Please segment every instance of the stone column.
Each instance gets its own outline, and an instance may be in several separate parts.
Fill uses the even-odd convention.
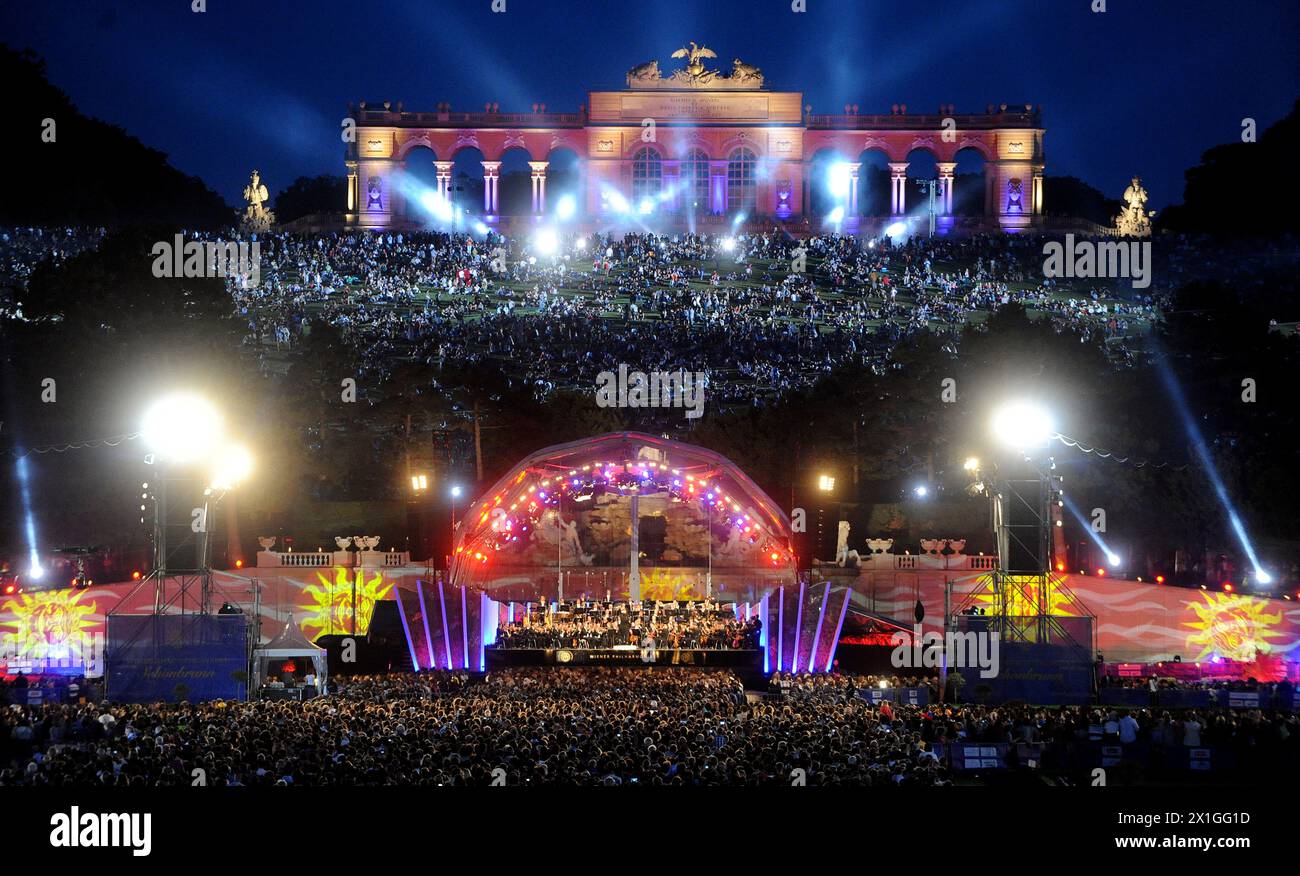
[[[856,162],[848,164],[849,172],[849,181],[848,204],[847,212],[848,216],[855,217],[859,215],[858,207],[859,203],[859,177],[861,166],[861,162]]]
[[[546,172],[549,162],[545,161],[530,161],[532,192],[532,213],[537,216],[545,213],[545,192]]]
[[[956,162],[938,162],[937,166],[942,196],[941,215],[948,216],[952,214],[953,206],[953,195],[954,175]]]
[[[354,213],[358,210],[359,184],[358,167],[358,162],[354,161],[347,161],[345,164],[347,168],[347,212]]]
[[[727,210],[727,178],[728,162],[725,158],[720,160],[710,160],[710,197],[709,212],[718,215],[724,215]]]
[[[1044,185],[1043,168],[1039,166],[1033,169],[1032,200],[1032,213],[1036,216],[1041,215],[1043,211],[1043,203]]]
[[[437,189],[438,194],[448,201],[451,200],[450,192],[451,176],[454,162],[450,161],[435,161]]]
[[[663,190],[668,193],[668,197],[664,204],[667,211],[674,213],[679,212],[681,205],[680,176],[680,160],[671,159],[661,161]]]
[[[498,211],[498,189],[499,173],[501,165],[501,161],[481,161],[484,171],[484,211],[489,215],[496,215]]]
[[[905,162],[888,162],[891,174],[891,217],[901,216],[905,212],[906,195],[906,172],[909,165]]]

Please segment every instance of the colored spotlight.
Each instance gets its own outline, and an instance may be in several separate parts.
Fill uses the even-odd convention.
[[[558,201],[556,205],[556,214],[559,219],[566,220],[573,217],[576,213],[576,199],[571,195],[564,195]]]

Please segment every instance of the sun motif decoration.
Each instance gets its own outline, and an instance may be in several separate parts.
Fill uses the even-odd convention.
[[[1196,613],[1198,620],[1183,623],[1195,631],[1187,635],[1186,646],[1189,650],[1202,649],[1192,660],[1198,662],[1216,657],[1235,661],[1252,662],[1261,654],[1268,654],[1274,649],[1270,639],[1284,637],[1284,632],[1273,628],[1282,622],[1281,609],[1271,613],[1267,611],[1269,604],[1266,600],[1233,594],[1202,592],[1204,603],[1192,602],[1187,606]]]
[[[1008,616],[1038,615],[1037,598],[1038,577],[1031,575],[1008,575],[1003,577],[1003,586],[1007,588],[1005,596],[1006,612]],[[1049,580],[1047,590],[1047,614],[1057,616],[1076,616],[1084,614],[1075,604],[1071,595],[1053,575]],[[989,585],[975,593],[974,600],[977,605],[985,609],[987,614],[997,614],[1001,598]]]
[[[640,572],[641,598],[645,600],[676,601],[704,600],[704,594],[696,591],[695,575],[688,576],[672,569],[654,568]]]
[[[92,656],[93,642],[92,631],[99,626],[94,602],[84,603],[80,601],[87,591],[76,589],[64,589],[21,594],[0,604],[0,611],[13,616],[12,620],[0,621],[0,625],[14,628],[0,633],[6,641],[7,648],[19,659],[47,660],[66,660],[79,664]]]
[[[300,621],[300,629],[311,642],[321,635],[353,633],[352,620],[354,609],[356,614],[356,634],[363,635],[367,633],[376,602],[384,598],[392,588],[393,584],[385,584],[382,573],[376,572],[367,579],[365,569],[355,569],[355,580],[350,574],[350,569],[336,566],[332,582],[324,573],[316,573],[321,586],[309,583],[303,590],[304,595],[312,600],[297,607],[308,615]],[[354,582],[356,605],[353,604]]]

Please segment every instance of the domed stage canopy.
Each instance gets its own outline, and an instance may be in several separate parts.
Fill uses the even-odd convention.
[[[724,601],[754,602],[780,585],[795,582],[795,561],[790,549],[790,523],[785,513],[747,475],[725,457],[701,447],[637,432],[619,432],[545,448],[522,460],[473,504],[457,529],[450,583],[485,591],[493,600],[518,602],[556,598],[689,600],[710,597]]]

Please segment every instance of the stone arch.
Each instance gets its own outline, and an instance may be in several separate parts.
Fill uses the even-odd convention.
[[[988,162],[984,152],[972,144],[958,149],[954,154],[952,160],[956,165],[954,173],[953,215],[963,217],[983,217],[988,211]]]
[[[907,167],[906,174],[907,178],[904,193],[903,214],[912,214],[928,209],[928,192],[916,182],[938,179],[939,154],[931,143],[911,147],[906,156]]]
[[[838,206],[844,206],[847,211],[848,191],[837,191],[837,185],[835,165],[842,163],[848,164],[852,160],[847,152],[843,151],[838,144],[827,143],[816,149],[809,157],[807,166],[808,186],[807,201],[808,209],[812,216],[819,219],[825,216]]]
[[[548,164],[546,171],[546,213],[554,213],[565,198],[573,197],[576,213],[581,213],[585,202],[585,161],[577,149],[565,142],[552,146],[546,157]]]
[[[452,201],[458,210],[462,208],[470,213],[477,214],[483,212],[484,197],[483,168],[482,163],[485,159],[484,153],[479,146],[461,142],[450,153],[453,164],[450,188]]]
[[[499,170],[500,178],[498,196],[498,213],[503,216],[526,216],[532,213],[532,193],[531,170],[529,164],[533,156],[523,144],[522,138],[507,138],[497,158],[502,163]]]
[[[402,158],[400,170],[395,176],[394,182],[395,192],[402,200],[404,214],[408,220],[425,224],[433,222],[429,198],[438,191],[436,162],[438,153],[424,141],[411,143],[401,151]]]
[[[880,145],[870,142],[857,154],[856,161],[860,164],[858,179],[858,211],[860,215],[881,217],[888,216],[890,212],[890,177],[889,162],[892,160],[883,141],[876,141]]]
[[[433,152],[436,161],[438,153],[433,140],[427,132],[420,132],[409,137],[398,144],[394,157],[398,160],[405,161],[409,153],[415,149],[424,148]]]

